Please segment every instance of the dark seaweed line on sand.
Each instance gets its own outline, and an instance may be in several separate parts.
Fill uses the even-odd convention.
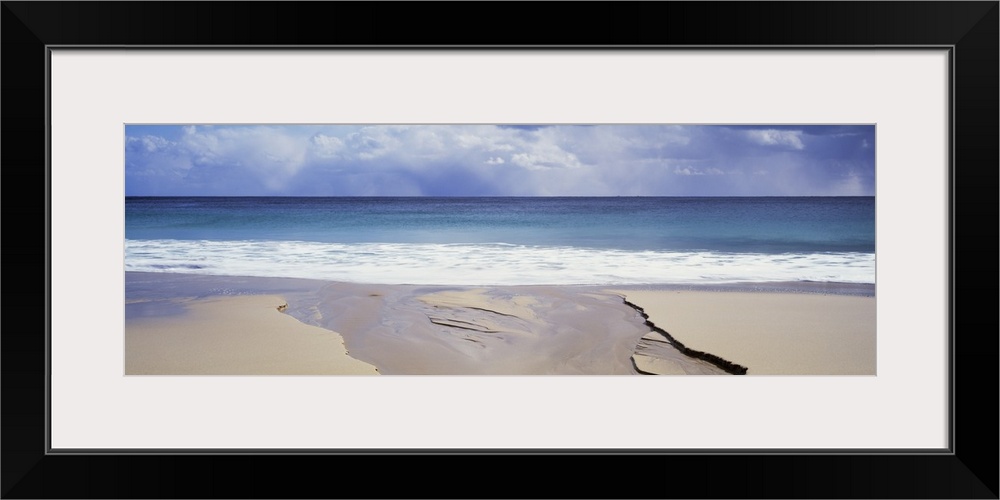
[[[637,311],[644,319],[646,325],[654,331],[663,335],[668,340],[671,345],[687,356],[706,361],[722,369],[731,374],[738,375],[745,375],[749,368],[731,362],[713,354],[695,350],[688,348],[674,338],[667,332],[653,323],[645,312],[643,308],[629,301],[623,297],[623,302]]]

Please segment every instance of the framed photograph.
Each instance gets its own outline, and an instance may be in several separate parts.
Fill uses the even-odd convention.
[[[373,36],[440,8],[421,5],[217,3],[115,4],[4,2],[5,98],[4,114],[8,186],[44,185],[45,199],[8,204],[8,228],[43,244],[45,277],[32,310],[45,319],[36,331],[10,327],[4,337],[4,496],[301,496],[309,487],[266,478],[239,484],[247,458],[277,468],[310,461],[336,468],[429,460],[561,460],[584,455],[613,470],[649,459],[694,481],[674,489],[658,479],[639,496],[736,497],[917,497],[997,498],[996,431],[974,422],[996,422],[996,403],[960,387],[995,395],[996,346],[995,319],[955,302],[982,292],[973,278],[956,279],[962,263],[997,256],[995,236],[958,227],[996,227],[998,3],[665,3],[614,7],[651,38],[622,35],[615,43],[579,35],[523,47],[482,35]],[[612,479],[600,485],[571,485],[561,492],[622,496]],[[375,27],[331,31],[318,20],[372,19]],[[589,351],[568,339],[600,322]],[[710,324],[694,341],[667,332]],[[582,3],[579,15],[606,20],[608,11]],[[525,496],[516,484],[502,484],[490,495]],[[519,18],[513,8],[488,21],[498,27]],[[693,33],[691,18],[721,20]],[[10,244],[8,258],[36,258]],[[401,486],[378,496],[414,496]],[[460,16],[469,4],[440,10]],[[279,19],[315,24],[304,30]],[[808,343],[795,333],[809,324]]]

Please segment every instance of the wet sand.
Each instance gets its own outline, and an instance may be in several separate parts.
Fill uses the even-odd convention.
[[[290,308],[289,312],[307,322],[343,333],[353,355],[376,366],[386,375],[430,374],[435,375],[639,375],[632,358],[639,339],[649,331],[642,318],[617,294],[590,287],[511,286],[497,287],[457,287],[332,284],[322,289],[314,305],[299,309]],[[701,361],[671,354],[676,370],[683,373],[723,374],[720,370]]]

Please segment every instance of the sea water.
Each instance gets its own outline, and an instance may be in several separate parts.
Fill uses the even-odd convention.
[[[483,197],[471,198],[431,197],[125,197],[125,271],[189,273],[219,275],[309,278],[362,283],[460,285],[609,285],[707,284],[784,282],[875,283],[875,197]]]

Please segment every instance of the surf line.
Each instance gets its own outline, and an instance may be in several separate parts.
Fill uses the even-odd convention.
[[[649,318],[642,307],[629,301],[624,297],[622,297],[624,304],[636,310],[643,318],[647,326],[652,330],[663,335],[674,348],[678,349],[681,353],[694,358],[703,360],[712,364],[733,375],[744,375],[749,371],[747,367],[731,362],[713,354],[695,350],[687,347],[663,329],[654,324]]]

